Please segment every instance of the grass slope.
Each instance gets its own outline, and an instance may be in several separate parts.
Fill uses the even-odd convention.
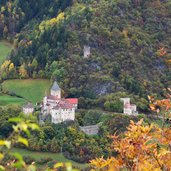
[[[4,61],[6,57],[10,52],[12,48],[12,46],[9,42],[2,40],[4,41],[0,41],[0,64]]]
[[[42,99],[45,93],[45,92],[49,90],[50,86],[51,85],[49,80],[43,79],[27,79],[21,80],[17,79],[15,80],[8,80],[6,81],[2,84],[3,90],[9,90],[7,91],[12,92],[35,104],[36,102],[40,102]]]
[[[25,102],[25,100],[21,98],[10,96],[2,94],[0,94],[0,106],[14,105],[12,104],[17,105],[23,105]]]
[[[68,162],[72,163],[73,166],[78,167],[82,169],[86,168],[89,165],[87,164],[81,164],[68,159],[63,156],[62,154],[58,153],[42,152],[37,152],[31,151],[24,149],[15,148],[12,151],[12,152],[16,152],[21,154],[23,156],[28,156],[33,158],[37,161],[43,158],[51,158],[56,161],[61,162]]]

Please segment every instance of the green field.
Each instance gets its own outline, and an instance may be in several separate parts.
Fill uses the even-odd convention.
[[[13,47],[10,43],[4,40],[1,40],[0,43],[0,64],[4,61],[6,57],[10,52]]]
[[[30,101],[35,104],[37,103],[35,102],[40,102],[45,94],[45,92],[48,92],[51,84],[49,80],[45,79],[27,79],[19,80],[21,79],[17,79],[13,80],[8,80],[2,83],[2,87],[5,92],[6,90],[24,98],[25,100]]]
[[[0,106],[15,105],[23,105],[26,101],[24,99],[15,97],[2,94],[0,94]]]
[[[51,158],[56,161],[59,162],[66,162],[64,163],[68,162],[72,163],[73,166],[78,167],[81,169],[83,169],[89,166],[87,165],[89,164],[81,164],[68,159],[63,156],[62,154],[58,153],[42,152],[37,152],[31,151],[24,149],[15,148],[11,151],[14,152],[16,152],[22,155],[23,156],[28,156],[34,159],[36,160],[34,161],[37,161],[43,158]]]

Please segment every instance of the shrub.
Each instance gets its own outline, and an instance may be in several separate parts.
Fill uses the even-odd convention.
[[[26,164],[31,164],[34,160],[35,162],[34,158],[33,158],[29,156],[24,156],[24,160]]]
[[[42,165],[47,163],[53,160],[51,159],[53,158],[48,157],[46,158],[42,158],[36,162],[41,165]]]

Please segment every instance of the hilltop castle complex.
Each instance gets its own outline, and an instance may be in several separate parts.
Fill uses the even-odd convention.
[[[60,123],[69,120],[75,120],[75,109],[77,109],[78,101],[78,99],[76,98],[61,98],[61,90],[59,86],[56,81],[55,81],[52,87],[51,88],[50,95],[43,98],[43,100],[41,108],[41,113],[44,115],[51,115],[51,122],[57,124],[55,123]]]

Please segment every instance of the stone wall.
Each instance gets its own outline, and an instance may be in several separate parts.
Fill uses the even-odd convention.
[[[84,126],[79,128],[86,134],[90,135],[94,135],[98,134],[99,130],[99,126],[97,125],[93,125],[89,126]]]

